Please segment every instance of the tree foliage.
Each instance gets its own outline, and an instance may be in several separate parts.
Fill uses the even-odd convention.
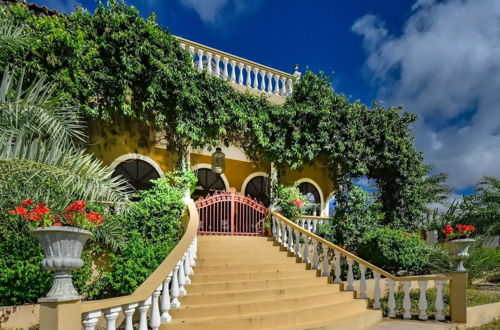
[[[424,209],[424,201],[419,185],[425,172],[421,154],[415,150],[410,127],[417,117],[396,107],[386,108],[374,103],[372,110],[360,102],[350,102],[348,98],[334,91],[328,77],[308,71],[294,85],[293,95],[282,105],[271,104],[264,95],[258,96],[238,92],[226,81],[194,70],[189,54],[181,49],[178,42],[171,34],[156,23],[154,15],[144,20],[136,9],[121,2],[110,1],[107,7],[101,3],[93,14],[81,9],[69,16],[62,15],[36,17],[20,6],[11,6],[8,13],[15,21],[22,22],[35,36],[23,56],[16,55],[0,58],[0,65],[9,60],[25,64],[30,75],[41,71],[57,81],[61,93],[67,94],[74,104],[81,104],[83,112],[91,118],[101,118],[112,121],[123,115],[147,121],[157,130],[165,133],[170,149],[182,152],[189,146],[204,147],[222,142],[238,144],[253,161],[265,160],[273,162],[279,167],[297,169],[315,159],[321,159],[326,163],[337,186],[339,203],[346,203],[353,178],[367,175],[377,180],[385,221],[396,227],[411,227]]]

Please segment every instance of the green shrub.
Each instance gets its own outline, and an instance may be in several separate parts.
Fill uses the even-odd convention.
[[[409,274],[422,274],[428,269],[429,261],[429,251],[426,242],[416,235],[407,233],[401,230],[397,230],[385,228],[380,228],[365,233],[361,239],[358,250],[358,256],[389,272],[394,274],[400,271],[405,271]]]
[[[292,186],[288,186],[280,185],[276,186],[273,190],[273,198],[272,203],[276,210],[284,216],[289,219],[293,219],[301,215],[305,215],[309,208],[309,204],[304,195],[301,194],[296,183]]]
[[[468,276],[469,280],[482,280],[490,282],[500,282],[500,249],[494,248],[484,248],[480,246],[473,246],[470,250],[470,256],[465,262],[465,268],[469,271]]]

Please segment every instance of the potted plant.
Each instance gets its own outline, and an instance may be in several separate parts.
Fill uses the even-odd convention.
[[[71,272],[82,267],[81,253],[86,242],[93,234],[88,230],[101,225],[105,217],[94,211],[86,212],[86,201],[76,201],[67,207],[63,214],[54,214],[45,203],[35,203],[30,198],[8,213],[24,217],[31,229],[30,234],[38,239],[42,246],[45,256],[42,262],[42,268],[54,271],[54,282],[52,287],[45,297],[39,301],[52,302],[58,302],[81,299],[73,285]]]
[[[466,270],[463,265],[463,261],[468,257],[468,250],[470,246],[475,240],[471,238],[471,237],[477,229],[471,225],[463,225],[459,224],[454,227],[448,224],[441,230],[445,237],[443,244],[448,251],[450,258],[454,263],[454,271],[459,272],[465,272]]]

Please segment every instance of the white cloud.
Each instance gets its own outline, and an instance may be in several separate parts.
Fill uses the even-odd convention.
[[[417,147],[425,152],[426,161],[435,164],[439,170],[449,172],[451,184],[458,189],[474,184],[484,175],[500,176],[500,0],[453,0],[437,2],[433,0],[418,0],[412,7],[413,12],[405,24],[401,34],[396,36],[389,33],[381,19],[371,14],[362,17],[354,22],[352,30],[363,37],[363,42],[368,54],[366,69],[379,89],[378,98],[391,105],[404,105],[407,110],[417,113],[420,118],[416,126]]]
[[[247,0],[179,0],[186,7],[190,8],[195,11],[204,22],[211,25],[219,25],[224,22],[235,18],[244,13],[250,12],[259,7],[262,1],[258,0],[249,1]]]

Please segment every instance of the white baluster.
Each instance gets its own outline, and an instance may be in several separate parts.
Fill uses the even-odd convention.
[[[295,236],[295,255],[297,258],[301,258],[300,247],[300,239],[301,233],[296,229],[294,230]]]
[[[186,48],[186,47],[185,43],[180,43],[180,45],[181,49],[185,50]]]
[[[238,79],[238,83],[239,85],[243,85],[243,79],[244,81],[243,72],[244,64],[240,62],[238,65],[239,70]]]
[[[109,330],[116,330],[116,321],[122,308],[121,306],[118,306],[114,307],[108,308],[104,310],[104,318],[106,319],[107,325],[106,329]]]
[[[173,273],[171,289],[170,294],[172,298],[171,305],[172,308],[179,308],[181,305],[178,299],[179,295],[180,297],[179,286],[178,275],[180,267],[178,263],[174,268]]]
[[[286,96],[286,78],[284,77],[282,77],[280,78],[281,82],[281,87],[282,85],[280,95],[284,97]]]
[[[318,247],[318,243],[317,241],[313,239],[312,241],[313,243],[313,260],[311,268],[315,270],[318,270],[319,268],[319,256]]]
[[[197,242],[197,237],[195,237],[193,241],[194,241],[194,258],[197,259],[197,246],[198,246],[197,244],[198,240]]]
[[[426,290],[428,281],[418,281],[419,289],[420,287],[419,306],[419,319],[422,320],[428,320],[428,316],[426,311],[427,307],[427,303]]]
[[[287,225],[288,229],[288,251],[293,253],[294,251],[294,244],[293,235],[293,231],[292,227],[288,227]]]
[[[231,60],[231,82],[235,82],[236,80],[236,62],[233,60]]]
[[[374,295],[373,293],[374,299],[373,306],[371,306],[375,309],[379,309],[381,308],[380,301],[381,296],[380,279],[381,275],[378,273],[374,271],[373,270],[374,280],[375,281],[374,288]]]
[[[138,305],[138,303],[131,303],[133,304],[129,304],[123,305],[123,312],[125,316],[125,330],[133,330],[133,316]]]
[[[153,292],[152,297],[152,308],[150,318],[150,326],[152,330],[158,330],[161,324],[160,314],[159,303],[159,297],[161,293],[163,285],[161,285]]]
[[[188,249],[185,253],[183,263],[184,261],[184,270],[185,280],[185,284],[191,284],[191,281],[189,275],[191,275],[192,270],[191,269],[189,263],[189,251]]]
[[[329,249],[327,245],[323,244],[322,243],[323,255],[323,265],[322,276],[330,276],[330,269],[329,264],[328,251]]]
[[[223,59],[224,70],[223,68],[223,78],[226,80],[228,80],[229,75],[228,70],[228,59],[229,58],[225,57]]]
[[[288,97],[292,95],[293,89],[293,82],[291,78],[288,78],[287,83],[287,95]]]
[[[445,283],[445,281],[441,280],[436,280],[435,283],[436,291],[436,295],[435,306],[436,310],[435,319],[439,321],[444,321],[445,319],[444,312],[443,314],[444,309],[443,294],[443,287]]]
[[[404,293],[403,304],[403,311],[404,309],[403,318],[406,319],[411,319],[411,304],[410,295],[411,281],[407,281],[403,282]]]
[[[253,83],[253,87],[254,89],[258,89],[258,75],[259,69],[258,67],[254,67],[253,70],[254,76]]]
[[[270,72],[268,72],[267,75],[268,79],[267,92],[270,93],[272,92],[272,80],[273,74]]]
[[[313,221],[313,228],[312,232],[315,233],[317,232],[317,221]]]
[[[203,51],[202,49],[198,49],[198,71],[201,72],[203,71]]]
[[[275,81],[274,92],[275,95],[279,95],[279,89],[280,91],[279,87],[280,75],[275,75],[274,78]]]
[[[282,242],[282,246],[286,248],[288,247],[288,240],[287,231],[287,227],[283,222],[282,227],[283,225],[282,230],[283,235]]]
[[[347,278],[347,282],[348,284],[346,290],[348,291],[352,291],[354,290],[353,281],[354,283],[353,268],[353,260],[347,257],[348,269]]]
[[[94,330],[101,314],[101,313],[100,309],[99,311],[94,311],[83,314],[83,318],[82,323],[84,330]]]
[[[165,279],[163,282],[162,297],[161,295],[160,310],[161,314],[160,318],[162,323],[167,323],[171,321],[172,319],[171,315],[169,313],[170,307],[170,302],[169,285],[172,278],[173,272],[171,272]]]
[[[220,77],[220,55],[217,54],[215,57],[215,76]]]
[[[302,234],[303,238],[304,238],[303,255],[303,263],[310,263],[309,250],[309,238],[306,234]]]
[[[266,70],[262,70],[260,71],[261,81],[260,90],[265,92],[266,86],[265,80]]]
[[[151,297],[150,297],[144,301],[139,303],[139,307],[138,308],[140,316],[139,326],[138,330],[148,330],[147,318],[147,314],[149,307],[151,304]]]
[[[193,66],[194,66],[194,48],[193,46],[189,46],[188,51],[189,49],[189,53],[191,57],[191,61]]]
[[[180,267],[179,270],[179,276],[178,281],[179,279],[179,296],[184,296],[187,294],[186,290],[184,286],[186,285],[185,273],[184,266],[184,258],[186,257],[182,257],[179,261],[178,263]]]
[[[365,274],[366,270],[366,266],[360,263],[357,264],[359,264],[360,274],[360,289],[359,298],[364,299],[368,298],[367,297],[366,291],[367,287]]]
[[[395,285],[395,281],[391,279],[387,278],[386,283],[389,292],[388,303],[388,317],[390,318],[394,318],[396,317],[395,310],[396,305],[395,300],[394,291]]]
[[[246,68],[246,85],[247,87],[251,87],[251,71],[252,67],[250,65],[246,65],[245,70]]]
[[[274,237],[275,238],[278,243],[279,241],[279,240],[277,236],[276,220],[273,216],[272,218],[272,237]]]
[[[208,74],[212,75],[212,54],[211,52],[207,52],[206,54],[207,60],[207,70]]]
[[[194,267],[196,266],[195,253],[196,255],[195,245],[195,241],[194,239],[190,246],[190,267],[192,271],[192,274],[194,274]]]
[[[335,271],[334,269],[335,278],[333,282],[336,283],[342,283],[341,274],[341,255],[339,251],[335,250],[334,249],[335,263]]]

